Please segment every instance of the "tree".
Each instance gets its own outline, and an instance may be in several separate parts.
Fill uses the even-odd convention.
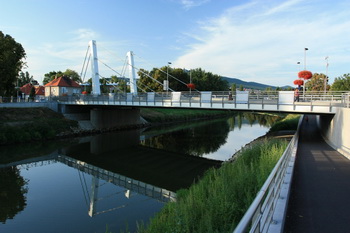
[[[307,81],[305,85],[306,90],[309,91],[324,91],[324,90],[325,78],[326,80],[326,90],[329,90],[330,86],[328,84],[328,77],[325,76],[327,75],[320,73],[315,73],[311,76],[313,77]]]
[[[350,91],[350,73],[346,74],[343,74],[342,76],[335,78],[335,80],[332,85],[331,88],[332,91]]]
[[[188,91],[187,84],[191,83],[195,84],[197,90],[203,91],[207,90],[214,91],[226,91],[229,89],[228,82],[222,79],[221,76],[206,72],[200,68],[194,69],[187,71],[183,69],[177,68],[171,68],[164,66],[159,69],[154,67],[150,72],[146,70],[141,69],[138,73],[140,77],[138,83],[141,88],[147,91],[153,91],[160,92],[164,91],[163,88],[163,84],[164,80],[169,80],[169,88],[175,91]]]
[[[66,71],[62,74],[68,77],[74,81],[78,83],[82,83],[82,81],[79,74],[75,71],[70,69],[66,69]]]
[[[28,181],[21,176],[21,171],[15,166],[11,166],[13,167],[2,168],[0,174],[0,188],[1,192],[0,199],[1,206],[0,217],[0,222],[5,223],[8,219],[12,219],[19,213],[27,206],[27,202],[26,195],[28,191]]]
[[[4,35],[2,31],[0,31],[0,96],[12,96],[15,92],[16,80],[18,77],[20,71],[25,65],[24,58],[25,60],[26,55],[25,51],[21,44],[17,42],[9,35]]]
[[[82,81],[79,75],[76,71],[70,69],[66,69],[66,71],[65,72],[59,71],[52,71],[44,75],[43,83],[44,85],[48,83],[56,78],[58,78],[62,76],[66,76],[70,78],[72,80],[78,83],[82,83]]]
[[[36,87],[32,86],[30,91],[29,98],[30,100],[34,100],[35,96],[35,88]]]
[[[196,86],[197,89],[201,91],[225,91],[229,90],[229,85],[227,81],[222,79],[221,76],[208,72],[205,71],[200,68],[196,68],[198,69],[191,70],[192,74],[192,81]]]
[[[244,89],[242,83],[239,88],[239,91],[243,91]]]
[[[44,83],[44,85],[48,83],[56,78],[63,76],[63,73],[60,71],[51,71],[51,72],[44,74],[43,85]]]
[[[119,78],[115,75],[113,75],[109,78],[111,79],[111,83],[118,84],[114,86],[113,85],[114,91],[115,93],[120,92],[126,92],[130,89],[128,89],[126,80],[123,78]]]
[[[236,83],[234,83],[231,85],[231,89],[232,93],[235,93],[237,88]]]
[[[31,76],[27,70],[25,73],[21,71],[19,75],[18,82],[18,87],[22,87],[24,85],[33,82],[31,81],[35,81],[33,80],[33,76]]]

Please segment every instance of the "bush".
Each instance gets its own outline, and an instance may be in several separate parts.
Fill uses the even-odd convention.
[[[274,132],[282,130],[297,130],[298,123],[299,121],[300,115],[290,114],[289,115],[280,121],[279,121],[273,125],[270,129],[270,132]]]

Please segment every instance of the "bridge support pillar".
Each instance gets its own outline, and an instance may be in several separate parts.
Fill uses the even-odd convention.
[[[140,115],[140,109],[136,108],[120,108],[116,109],[106,108],[95,108],[90,110],[90,120],[92,125],[97,129],[105,129],[119,127],[126,127],[128,126],[141,124]]]

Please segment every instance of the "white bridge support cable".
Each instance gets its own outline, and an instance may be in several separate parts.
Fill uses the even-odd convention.
[[[93,40],[89,42],[90,50],[91,48],[90,53],[92,57],[91,62],[92,80],[92,94],[96,96],[101,94],[99,76],[98,61],[97,54],[96,41]]]

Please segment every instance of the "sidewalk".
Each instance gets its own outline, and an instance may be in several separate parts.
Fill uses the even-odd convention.
[[[350,232],[350,161],[325,143],[317,129],[316,122],[316,117],[312,115],[308,115],[308,122],[304,121],[301,127],[299,144],[294,171],[293,179],[284,231],[285,233],[300,232],[313,233],[311,232],[323,233]]]

